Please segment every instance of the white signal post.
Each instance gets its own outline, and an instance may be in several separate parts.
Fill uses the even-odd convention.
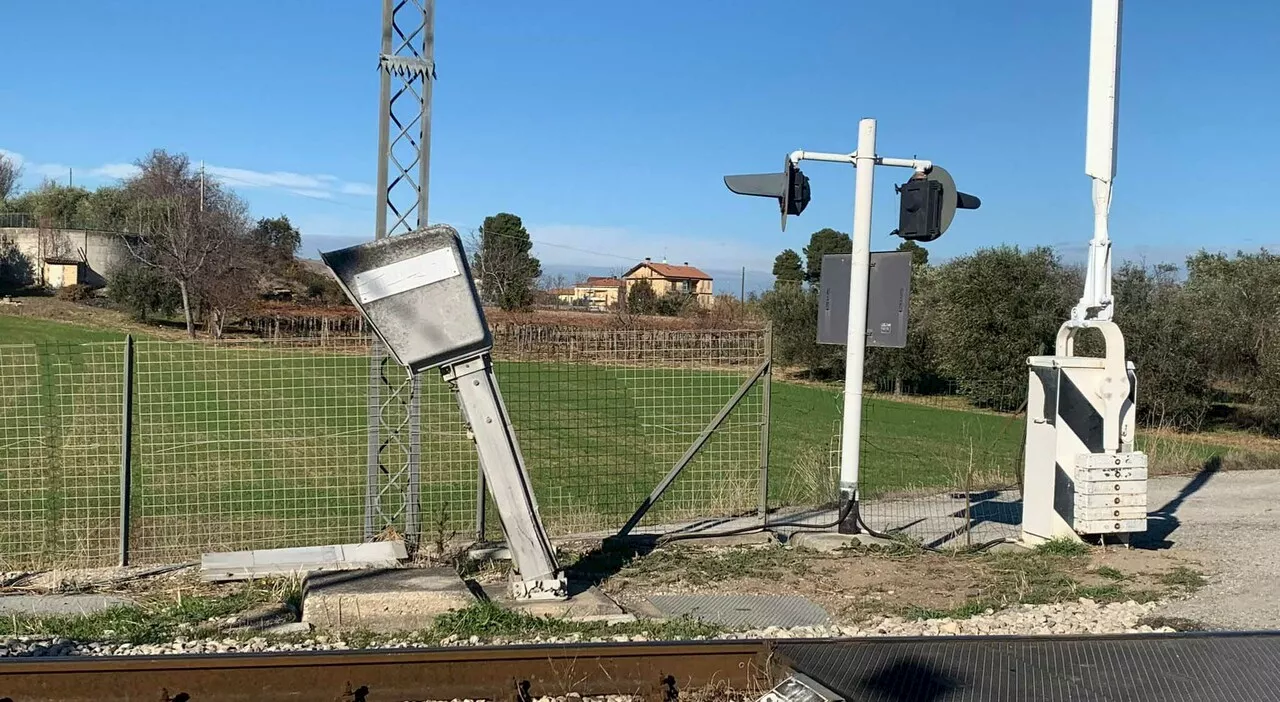
[[[875,166],[906,167],[924,174],[932,168],[931,161],[915,159],[881,158],[876,155],[876,121],[867,117],[859,122],[857,150],[850,154],[795,151],[788,156],[793,165],[803,160],[847,163],[856,167],[854,213],[849,300],[849,313],[842,420],[839,487],[841,514],[848,514],[839,527],[842,533],[856,533],[860,450],[860,436],[863,396],[863,379],[867,336],[866,331],[874,175]]]

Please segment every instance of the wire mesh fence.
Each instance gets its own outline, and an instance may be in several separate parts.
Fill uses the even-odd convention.
[[[867,396],[863,417],[861,470],[859,477],[863,519],[876,531],[904,534],[933,547],[974,545],[991,539],[1016,536],[1021,519],[1022,458],[1025,418],[1020,398],[1026,390],[1011,383],[982,389],[947,387],[939,394],[916,394],[898,383],[878,382]],[[981,406],[975,406],[972,397],[981,397]]]
[[[934,547],[962,547],[1018,535],[1022,518],[1021,490],[1025,433],[1025,380],[966,388],[951,383],[918,388],[886,378],[865,383],[859,480],[861,518],[875,531],[906,536]],[[830,520],[838,496],[841,395],[835,389],[818,396],[823,426],[810,433],[807,449],[786,463],[776,453],[771,460],[772,498],[780,505],[800,506],[827,505],[827,510],[808,511],[805,519],[815,523]],[[1212,465],[1234,468],[1280,468],[1280,449],[1274,441],[1219,432],[1186,433],[1139,425],[1135,445],[1147,454],[1152,475],[1190,474]],[[775,427],[786,421],[783,408],[775,407]]]
[[[0,347],[0,462],[0,570],[31,563],[104,565],[116,558],[118,544],[120,482],[118,476],[121,441],[121,400],[123,352],[122,344],[47,344]]]
[[[137,343],[134,445],[134,510],[131,534],[135,559],[140,562],[174,562],[204,551],[278,547],[314,543],[348,543],[361,540],[367,436],[365,411],[368,382],[367,344],[317,346],[306,341],[265,344],[256,341],[207,344],[149,341]]]
[[[765,330],[724,331],[609,330],[545,327],[508,327],[496,333],[497,372],[529,469],[542,514],[553,534],[616,528],[626,520],[767,357]],[[742,398],[641,524],[754,512],[760,503],[762,446],[765,416],[763,383],[756,383]]]
[[[129,545],[133,563],[185,562],[204,552],[362,541],[369,471],[369,433],[370,339],[327,336],[303,339],[222,341],[217,343],[138,341],[132,349],[133,383],[125,386],[126,343],[0,346],[0,547],[4,569],[117,563],[121,543],[122,401],[132,391]],[[553,534],[618,528],[767,356],[766,331],[639,331],[503,325],[495,334],[495,366],[545,521]],[[760,502],[766,410],[760,381],[746,393],[647,519],[668,520],[752,512]],[[422,517],[413,540],[442,541],[473,531],[478,489],[476,454],[455,400],[438,374],[422,376],[417,408],[420,461],[417,502]]]

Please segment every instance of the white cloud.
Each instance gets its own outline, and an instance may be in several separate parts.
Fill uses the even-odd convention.
[[[26,163],[26,170],[28,174],[56,180],[61,180],[66,178],[71,171],[71,167],[62,164],[54,163]]]
[[[7,149],[0,148],[0,156],[4,156],[15,164],[19,168],[23,167],[25,161],[22,155],[18,153],[6,150]]]
[[[288,192],[302,196],[317,199],[333,199],[334,195],[332,192],[325,190],[305,188],[287,188]]]
[[[91,170],[91,174],[99,177],[113,179],[124,179],[129,178],[137,174],[139,170],[136,165],[123,163],[109,163]]]
[[[372,196],[375,192],[375,187],[362,183],[343,183],[338,191],[344,194],[358,196]]]
[[[233,188],[276,189],[305,197],[332,200],[340,196],[366,197],[374,194],[374,187],[366,183],[345,181],[331,174],[306,174],[287,171],[263,171],[234,167],[206,165],[206,173],[225,182]],[[0,149],[0,153],[24,167],[28,176],[36,178],[50,178],[63,183],[70,173],[76,181],[98,181],[127,179],[139,171],[135,165],[127,163],[108,163],[93,167],[74,167],[59,163],[37,163],[28,160],[16,152]]]
[[[288,192],[306,197],[324,199],[333,199],[337,195],[371,195],[374,189],[367,184],[343,181],[335,176],[324,174],[306,174],[284,171],[259,171],[248,169],[208,165],[205,172],[225,181],[233,187],[272,189],[282,189]]]

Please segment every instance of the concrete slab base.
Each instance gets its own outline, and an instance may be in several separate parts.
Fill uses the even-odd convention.
[[[96,613],[118,606],[133,605],[134,601],[122,596],[89,594],[55,595],[16,595],[0,596],[0,615],[23,615],[46,616],[77,615]]]
[[[247,551],[206,553],[201,556],[201,579],[212,582],[246,580],[271,576],[282,576],[321,571],[352,570],[375,568],[393,568],[408,557],[405,543],[397,540],[367,543],[300,547]]]
[[[474,598],[464,582],[452,568],[433,567],[316,573],[307,577],[303,584],[302,622],[327,631],[364,630],[378,632],[406,631],[426,628],[440,615],[449,611],[466,608],[474,602]]]
[[[995,553],[1007,552],[1016,553],[1024,553],[1033,550],[1035,546],[1018,541],[1010,541],[999,543],[992,546],[988,549],[988,552]]]
[[[581,621],[603,621],[609,623],[619,623],[635,621],[635,616],[628,613],[598,588],[594,586],[586,587],[570,587],[571,596],[566,600],[515,601],[506,585],[496,585],[485,588],[485,592],[493,602],[507,608],[534,616]]]
[[[894,541],[863,533],[855,534],[842,534],[834,532],[800,532],[792,535],[787,542],[790,547],[805,548],[821,552],[833,552],[848,548],[856,548],[862,546],[872,546],[889,547],[895,545]]]

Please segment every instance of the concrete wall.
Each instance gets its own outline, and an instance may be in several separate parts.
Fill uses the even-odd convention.
[[[37,282],[44,283],[45,268],[44,259],[52,257],[84,260],[82,283],[99,287],[105,285],[113,269],[130,258],[131,254],[119,235],[113,232],[26,228],[0,228],[0,236],[12,240],[31,261]]]

